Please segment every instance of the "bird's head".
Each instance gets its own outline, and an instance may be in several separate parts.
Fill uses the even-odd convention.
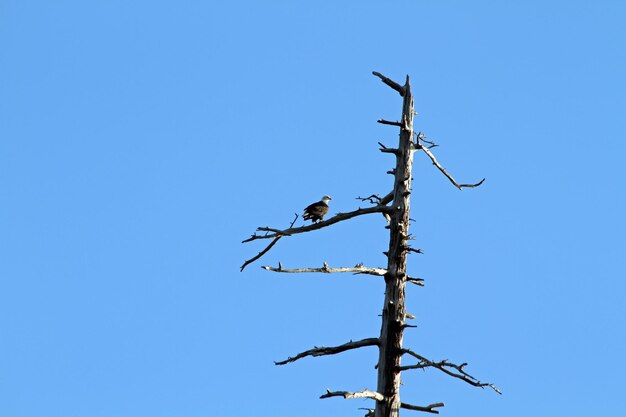
[[[326,204],[329,204],[327,203],[333,199],[329,196],[326,195],[322,197],[321,200],[323,202]]]

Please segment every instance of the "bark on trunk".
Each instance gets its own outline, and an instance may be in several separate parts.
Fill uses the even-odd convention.
[[[400,385],[400,374],[399,367],[401,363],[403,333],[405,321],[405,298],[407,243],[409,232],[411,177],[413,158],[413,127],[414,105],[408,75],[404,89],[404,99],[400,134],[395,173],[394,192],[392,206],[394,210],[390,221],[390,240],[388,254],[388,266],[385,278],[386,285],[384,305],[382,315],[378,369],[378,382],[377,391],[385,396],[385,401],[376,401],[375,417],[398,417],[401,403],[399,391]]]

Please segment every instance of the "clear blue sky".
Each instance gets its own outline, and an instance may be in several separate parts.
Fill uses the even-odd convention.
[[[409,273],[426,278],[427,287],[408,289],[408,310],[417,316],[417,328],[408,330],[404,343],[426,357],[469,363],[467,371],[502,388],[503,397],[430,371],[405,374],[401,399],[417,405],[445,401],[442,416],[622,416],[626,342],[626,115],[626,3],[617,1],[407,1],[299,2],[3,0],[0,9],[0,417],[118,417],[361,416],[369,400],[316,399],[326,390],[375,389],[377,351],[373,348],[276,367],[273,362],[315,346],[332,345],[378,335],[383,294],[381,279],[348,275],[281,275],[261,270],[259,265],[283,263],[284,267],[383,265],[387,239],[382,216],[363,217],[314,233],[283,239],[264,259],[240,274],[239,265],[264,247],[257,242],[240,244],[258,226],[284,227],[308,204],[330,193],[333,213],[357,208],[354,197],[390,191],[392,156],[378,152],[378,141],[394,146],[398,132],[374,121],[398,118],[401,98],[370,74],[375,69],[401,82],[410,73],[416,100],[416,128],[438,143],[437,156],[460,182],[488,179],[480,189],[458,191],[420,154],[416,154],[412,231],[425,254],[410,257]]]

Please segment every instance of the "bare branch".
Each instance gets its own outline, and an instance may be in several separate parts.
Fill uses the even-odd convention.
[[[399,84],[378,72],[374,71],[373,70],[372,74],[378,77],[386,84],[395,90],[402,96],[404,96],[405,92],[405,88]]]
[[[269,271],[287,273],[343,273],[350,272],[356,274],[363,274],[379,276],[384,276],[387,270],[383,268],[374,268],[366,267],[362,264],[358,264],[353,267],[348,267],[330,268],[326,262],[322,268],[305,268],[283,269],[281,264],[278,268],[267,266],[262,266],[262,268]]]
[[[379,150],[384,153],[392,153],[398,155],[399,155],[399,149],[395,148],[389,148],[380,142],[377,143],[381,146],[380,147]]]
[[[439,402],[441,403],[437,403],[431,404],[427,406],[418,406],[405,403],[401,403],[401,408],[417,411],[427,412],[430,413],[439,414],[439,411],[433,409],[435,408],[444,407],[445,405],[446,404]]]
[[[417,148],[423,150],[428,156],[436,167],[452,182],[452,184],[460,190],[464,188],[474,188],[479,186],[485,181],[485,177],[479,182],[475,184],[458,184],[454,178],[445,170],[437,160],[433,153],[426,147],[419,144],[418,143]]]
[[[265,232],[264,234],[254,234],[249,238],[241,242],[245,243],[260,239],[274,239],[264,250],[260,252],[254,257],[247,261],[240,267],[240,272],[249,264],[257,260],[268,252],[277,242],[280,237],[312,231],[326,227],[338,222],[346,220],[358,216],[373,213],[380,213],[388,215],[393,209],[386,205],[393,200],[393,192],[389,192],[386,196],[382,198],[380,204],[375,206],[362,209],[360,208],[354,211],[346,213],[338,213],[333,217],[325,221],[318,222],[307,226],[298,227],[294,228],[293,226],[298,217],[297,213],[289,228],[283,230],[269,227],[259,227],[256,231]]]
[[[380,148],[379,150],[384,153],[390,153],[395,155],[399,155],[399,150],[395,148],[384,148],[386,149]]]
[[[242,243],[246,243],[256,239],[258,238],[256,234],[253,234],[251,237],[243,241],[242,242]],[[268,232],[279,232],[282,230],[267,227],[263,229]],[[293,221],[290,223],[289,228],[292,228],[299,216],[297,213],[294,213],[295,216]]]
[[[391,153],[395,155],[399,155],[400,153],[400,151],[398,149],[394,148],[380,148],[379,150],[384,153]]]
[[[402,128],[404,125],[403,123],[395,121],[389,121],[384,119],[380,119],[376,121],[378,122],[377,123],[388,125],[397,126]]]
[[[405,250],[410,253],[424,254],[422,253],[424,253],[422,249],[416,249],[410,246],[406,245],[405,246]]]
[[[242,264],[240,268],[240,272],[242,272],[246,266],[252,263],[260,258],[272,248],[282,236],[282,235],[274,238],[272,242],[262,251],[260,252],[254,257],[246,261]]]
[[[469,384],[481,388],[489,387],[499,394],[503,393],[494,385],[490,383],[483,383],[463,370],[466,365],[467,367],[467,363],[457,365],[444,360],[437,362],[432,361],[408,349],[403,349],[403,352],[414,357],[420,361],[418,364],[398,367],[400,371],[412,369],[422,369],[430,367],[436,368],[453,377],[460,379]],[[456,372],[452,371],[451,369],[458,371]]]
[[[332,218],[305,226],[290,228],[282,230],[268,227],[261,227],[257,228],[257,231],[270,232],[262,235],[255,234],[241,243],[245,243],[259,239],[265,239],[274,238],[278,236],[288,236],[320,229],[345,220],[362,215],[374,213],[380,213],[389,212],[393,209],[385,205],[388,203],[384,203],[375,206],[361,209],[360,208],[351,212],[337,214]],[[392,196],[387,202],[391,201]]]
[[[346,399],[367,398],[373,399],[377,401],[384,401],[385,399],[384,395],[374,391],[366,390],[361,391],[357,392],[339,391],[334,392],[327,389],[327,393],[320,396],[320,399],[323,399],[333,397],[340,396]]]
[[[369,346],[379,346],[379,338],[369,338],[354,342],[351,341],[341,345],[333,347],[314,347],[314,348],[298,354],[283,361],[275,362],[275,365],[284,365],[308,356],[314,356],[314,357],[327,355],[331,355],[358,348]]]
[[[425,286],[425,285],[423,281],[425,280],[421,278],[417,278],[407,277],[407,282],[409,282],[419,286]]]

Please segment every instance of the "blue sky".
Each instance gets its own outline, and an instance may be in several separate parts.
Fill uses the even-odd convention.
[[[626,117],[626,4],[618,1],[526,1],[273,2],[5,0],[0,3],[0,394],[0,415],[9,417],[274,416],[362,415],[367,400],[316,399],[327,390],[375,389],[377,350],[369,348],[277,367],[272,363],[316,345],[333,345],[378,335],[384,286],[378,278],[347,275],[286,275],[262,271],[259,265],[282,263],[286,267],[385,265],[386,233],[382,216],[361,217],[317,232],[284,239],[264,258],[241,273],[238,266],[264,247],[258,242],[240,244],[259,226],[287,227],[294,214],[324,194],[332,195],[331,213],[358,208],[355,197],[390,191],[392,158],[378,151],[377,141],[394,146],[398,132],[374,121],[399,117],[400,97],[370,74],[375,69],[400,82],[410,73],[416,101],[416,128],[438,143],[437,157],[460,182],[488,179],[481,188],[459,192],[420,153],[415,156],[412,231],[425,254],[410,257],[409,273],[426,278],[426,288],[408,288],[408,310],[416,316],[417,328],[406,332],[405,345],[430,358],[470,363],[467,371],[502,388],[503,397],[432,372],[405,373],[402,400],[419,405],[445,401],[442,416],[621,416],[626,332],[626,192]]]

